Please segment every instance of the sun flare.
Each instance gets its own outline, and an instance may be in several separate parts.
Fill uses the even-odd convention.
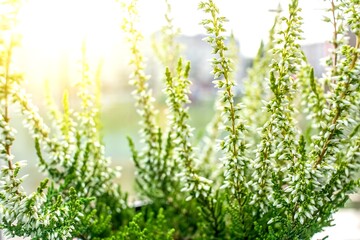
[[[86,39],[89,49],[100,55],[109,50],[110,46],[112,46],[119,33],[119,7],[114,1],[108,0],[28,0],[24,7],[20,19],[20,27],[23,37],[23,45],[28,48],[45,53],[51,54],[63,51],[69,52],[78,49],[82,41]]]

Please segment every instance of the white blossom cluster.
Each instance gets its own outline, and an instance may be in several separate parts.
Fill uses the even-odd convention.
[[[123,19],[122,29],[126,34],[126,39],[130,45],[131,53],[131,59],[129,64],[134,68],[133,72],[130,77],[130,84],[136,88],[132,93],[135,99],[135,105],[140,118],[140,134],[142,141],[143,147],[142,151],[138,152],[136,151],[131,139],[129,139],[133,155],[133,159],[137,168],[137,175],[140,176],[138,185],[144,192],[148,192],[144,195],[153,195],[147,190],[151,189],[151,185],[159,186],[160,182],[155,183],[154,179],[159,177],[163,180],[170,174],[172,174],[171,170],[168,172],[162,172],[162,167],[163,165],[160,160],[162,152],[159,148],[162,148],[162,137],[161,131],[155,120],[157,115],[157,112],[154,107],[154,98],[148,82],[149,78],[144,72],[145,66],[145,61],[141,51],[140,46],[144,37],[141,32],[137,29],[138,16],[137,5],[137,1],[135,0],[126,5],[124,13],[126,15]],[[167,185],[163,191],[167,192]]]

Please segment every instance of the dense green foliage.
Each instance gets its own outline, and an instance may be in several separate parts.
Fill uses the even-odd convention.
[[[0,187],[0,227],[6,236],[26,236],[32,239],[291,239],[310,239],[314,234],[331,225],[332,214],[342,207],[359,185],[360,153],[360,85],[359,81],[360,71],[360,2],[356,0],[329,1],[329,16],[324,19],[334,27],[333,50],[326,62],[327,70],[322,78],[317,79],[301,49],[302,29],[301,11],[296,0],[292,0],[284,17],[280,11],[271,30],[268,44],[262,44],[245,81],[243,95],[237,96],[234,90],[237,80],[234,71],[238,48],[230,41],[226,41],[226,20],[212,0],[202,1],[198,7],[208,16],[201,23],[207,31],[206,41],[210,44],[214,57],[211,61],[214,77],[214,85],[218,90],[215,115],[208,128],[208,134],[196,145],[189,125],[190,79],[191,64],[181,57],[181,46],[175,41],[179,31],[173,24],[170,4],[167,0],[166,24],[159,35],[154,37],[154,50],[164,70],[163,82],[167,108],[165,129],[158,122],[158,113],[154,105],[155,100],[145,72],[146,63],[141,46],[143,37],[137,28],[138,16],[136,0],[123,4],[124,20],[122,24],[131,52],[130,64],[133,70],[130,81],[134,88],[133,94],[140,117],[141,150],[130,137],[129,144],[136,169],[137,196],[142,203],[142,207],[135,207],[115,181],[121,170],[110,168],[110,161],[105,155],[101,133],[99,81],[98,76],[92,74],[87,59],[85,42],[82,50],[81,77],[76,85],[80,107],[76,110],[72,109],[66,91],[60,110],[49,95],[47,100],[52,127],[48,127],[22,85],[22,74],[15,71],[13,52],[20,44],[20,33],[16,32],[17,16],[22,1],[13,0],[1,2],[0,57],[0,159],[2,165]],[[24,179],[18,175],[25,162],[15,162],[11,150],[16,137],[16,131],[11,124],[9,108],[17,108],[24,117],[24,124],[33,138],[39,169],[46,176],[35,192],[27,195],[21,186]],[[357,37],[355,47],[347,43],[347,29]],[[306,124],[297,121],[307,118]]]

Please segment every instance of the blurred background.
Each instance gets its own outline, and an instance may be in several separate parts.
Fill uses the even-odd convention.
[[[91,69],[94,73],[100,63],[102,67],[101,77],[103,130],[106,153],[112,160],[113,166],[123,166],[121,181],[124,190],[133,193],[134,168],[125,136],[130,136],[139,143],[137,123],[139,119],[134,108],[134,103],[131,95],[132,87],[128,85],[129,75],[131,70],[128,66],[129,58],[128,46],[124,39],[120,26],[122,17],[120,5],[112,0],[27,0],[22,11],[20,27],[23,37],[23,44],[16,54],[16,64],[25,75],[25,86],[44,117],[46,117],[45,94],[45,81],[49,82],[54,99],[60,104],[64,88],[73,91],[75,82],[79,79],[79,63],[82,41],[86,37],[89,61]],[[202,40],[205,36],[205,32],[199,23],[204,16],[197,8],[199,1],[189,0],[176,1],[169,0],[172,6],[172,13],[175,27],[180,28],[181,32],[177,40],[182,46],[182,52],[185,58],[191,61],[192,100],[190,125],[195,128],[195,141],[203,135],[206,125],[212,119],[215,91],[212,84],[212,78],[209,60],[211,56],[208,44]],[[266,42],[279,4],[286,12],[288,1],[282,0],[259,0],[245,1],[223,0],[217,2],[221,13],[230,20],[225,27],[234,34],[239,48],[239,62],[237,76],[238,85],[237,92],[241,94],[243,81],[262,40]],[[331,46],[328,42],[332,35],[331,27],[322,21],[325,10],[330,7],[330,2],[321,0],[300,1],[300,5],[303,9],[305,39],[302,43],[303,49],[314,68],[318,77],[325,71],[318,60],[326,56]],[[152,36],[160,31],[165,22],[166,5],[164,0],[155,0],[149,1],[139,0],[140,21],[138,26],[145,36],[143,49],[147,59],[147,72],[151,77],[151,84],[154,88],[159,110],[164,109],[164,97],[161,90],[163,86],[162,80],[163,70],[152,52],[151,43]],[[18,132],[14,148],[16,160],[28,160],[28,165],[22,174],[30,174],[24,185],[25,191],[32,192],[43,177],[37,173],[34,143],[22,125],[22,118],[15,108],[12,113],[13,123]],[[354,202],[334,216],[337,226],[327,230],[331,239],[360,239],[360,214],[356,207],[359,196],[352,195]],[[313,238],[318,239],[325,237],[325,233]],[[70,100],[76,106],[76,98]],[[160,110],[160,123],[163,114]]]

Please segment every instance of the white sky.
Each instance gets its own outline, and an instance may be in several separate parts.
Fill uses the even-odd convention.
[[[64,49],[75,49],[79,46],[73,43],[83,35],[85,31],[91,31],[87,35],[91,38],[99,51],[111,51],[110,47],[119,44],[119,35],[121,31],[116,21],[120,21],[120,7],[114,4],[114,0],[28,0],[29,6],[24,13],[24,45],[37,50],[38,53]],[[220,13],[229,19],[229,23],[226,25],[227,29],[232,30],[240,42],[242,54],[252,57],[256,52],[261,39],[267,40],[268,32],[273,23],[275,13],[268,10],[276,9],[280,1],[283,9],[287,10],[288,1],[284,0],[215,0],[220,9]],[[305,24],[304,27],[306,43],[326,41],[331,37],[331,29],[321,21],[324,12],[320,10],[326,8],[330,5],[323,0],[301,0]],[[181,29],[182,33],[191,35],[205,32],[198,22],[205,17],[198,8],[199,0],[169,0],[172,5],[174,24]],[[164,24],[165,0],[139,0],[139,7],[142,31],[146,34],[156,31]]]
[[[268,11],[271,9],[277,9],[279,2],[283,9],[287,10],[289,1],[283,0],[215,0],[220,9],[220,13],[228,18],[229,22],[226,27],[234,32],[235,36],[239,39],[241,46],[241,50],[244,55],[253,56],[256,52],[261,39],[267,40],[268,32],[272,25],[274,17],[276,13]],[[323,0],[305,0],[299,1],[300,5],[303,10],[302,14],[304,21],[305,43],[310,43],[326,41],[331,37],[331,29],[328,25],[323,23],[322,18],[324,12],[322,9],[328,8],[330,3]],[[205,33],[202,27],[198,24],[204,16],[202,12],[197,9],[199,0],[170,0],[173,6],[172,10],[176,26],[180,27],[183,34],[190,34]],[[144,31],[150,32],[156,29],[163,21],[163,13],[165,10],[165,5],[163,0],[140,0],[141,6],[141,13]],[[149,21],[154,25],[148,25]]]

